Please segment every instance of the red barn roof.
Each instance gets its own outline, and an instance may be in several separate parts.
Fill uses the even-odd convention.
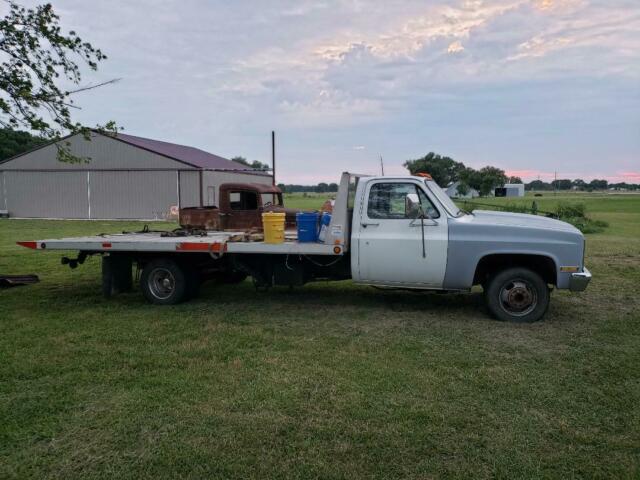
[[[162,141],[145,138],[122,133],[118,133],[112,137],[123,142],[164,156],[195,167],[204,169],[225,170],[248,170],[254,172],[254,170],[250,167],[207,152],[196,148]]]

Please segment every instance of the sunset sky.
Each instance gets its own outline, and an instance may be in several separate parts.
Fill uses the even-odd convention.
[[[91,125],[113,119],[125,128],[126,133],[195,146],[226,157],[241,155],[251,160],[270,161],[270,130],[278,132],[278,182],[309,183],[336,181],[341,170],[377,174],[381,154],[387,173],[405,173],[402,162],[435,151],[477,168],[491,163],[528,180],[557,178],[606,178],[611,181],[640,182],[640,0],[519,0],[415,1],[411,0],[241,1],[146,0],[97,2],[53,0],[64,29],[73,30],[109,55],[98,73],[85,76],[85,84],[120,77],[119,83],[79,95],[77,118]]]

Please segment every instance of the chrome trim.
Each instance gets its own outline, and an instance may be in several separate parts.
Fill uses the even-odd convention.
[[[586,289],[592,277],[590,272],[585,266],[582,272],[575,273],[571,274],[569,286],[570,291],[576,292],[583,291]]]

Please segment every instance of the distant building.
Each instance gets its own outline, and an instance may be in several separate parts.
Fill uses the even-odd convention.
[[[525,191],[524,184],[506,184],[502,187],[496,188],[494,193],[496,197],[524,197]]]
[[[56,144],[48,144],[0,162],[0,208],[13,217],[86,219],[165,219],[179,207],[208,206],[217,205],[219,185],[223,183],[260,183],[270,185],[273,179],[269,173],[253,170],[247,166],[195,148],[123,134],[105,135],[94,132],[89,142],[79,133],[66,139],[72,152],[78,156],[91,158],[88,163],[71,164],[58,161]]]
[[[449,184],[445,190],[447,194],[450,198],[460,198],[467,199],[476,198],[480,196],[478,191],[474,188],[468,187],[466,194],[461,194],[458,190],[458,186],[460,185],[460,181],[456,181]]]

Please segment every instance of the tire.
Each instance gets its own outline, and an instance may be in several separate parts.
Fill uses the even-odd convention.
[[[170,305],[177,304],[187,299],[189,284],[187,276],[182,268],[175,262],[171,260],[161,259],[150,261],[144,268],[140,280],[141,290],[148,301],[154,304],[161,305]]]
[[[545,314],[549,305],[550,295],[548,286],[539,274],[526,268],[510,268],[498,272],[489,279],[485,293],[485,300],[488,308],[493,317],[499,320],[522,323],[530,323],[540,320]]]

